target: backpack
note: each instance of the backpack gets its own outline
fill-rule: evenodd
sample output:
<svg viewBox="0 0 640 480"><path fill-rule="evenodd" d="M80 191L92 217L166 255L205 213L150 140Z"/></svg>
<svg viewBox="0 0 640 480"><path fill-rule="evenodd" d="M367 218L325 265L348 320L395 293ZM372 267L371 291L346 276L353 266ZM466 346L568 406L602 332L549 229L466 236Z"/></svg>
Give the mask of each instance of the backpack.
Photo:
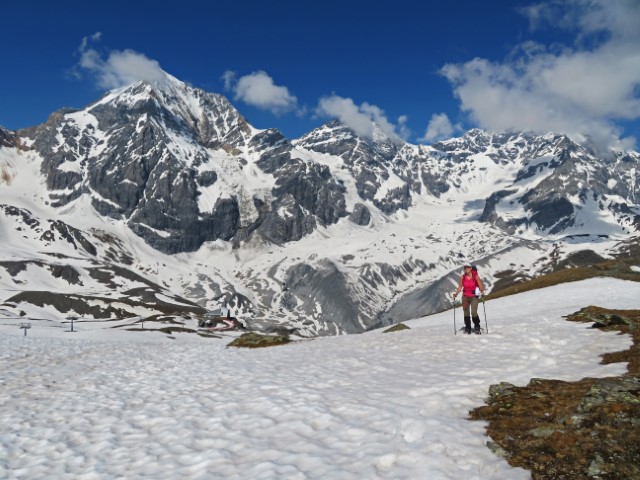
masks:
<svg viewBox="0 0 640 480"><path fill-rule="evenodd" d="M475 266L470 267L472 268L472 276L475 281L476 285L475 294L476 298L481 296L481 294L477 279L478 277L478 271L477 266L473 265Z"/></svg>

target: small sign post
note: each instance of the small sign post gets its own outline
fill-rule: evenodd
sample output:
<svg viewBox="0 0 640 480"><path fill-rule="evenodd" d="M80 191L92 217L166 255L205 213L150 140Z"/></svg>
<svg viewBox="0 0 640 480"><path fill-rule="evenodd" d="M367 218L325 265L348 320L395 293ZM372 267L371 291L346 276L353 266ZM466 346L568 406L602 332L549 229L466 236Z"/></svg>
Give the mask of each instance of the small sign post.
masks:
<svg viewBox="0 0 640 480"><path fill-rule="evenodd" d="M75 316L70 316L66 318L68 319L66 320L70 320L71 326L69 332L74 332L74 320L76 320L79 318Z"/></svg>

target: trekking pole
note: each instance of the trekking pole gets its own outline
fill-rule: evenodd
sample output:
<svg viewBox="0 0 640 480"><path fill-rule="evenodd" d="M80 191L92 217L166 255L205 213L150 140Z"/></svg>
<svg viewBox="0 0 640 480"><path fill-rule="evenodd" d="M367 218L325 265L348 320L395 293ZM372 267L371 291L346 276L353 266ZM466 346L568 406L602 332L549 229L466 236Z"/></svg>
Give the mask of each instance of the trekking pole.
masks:
<svg viewBox="0 0 640 480"><path fill-rule="evenodd" d="M457 335L456 318L456 306L455 299L452 300L453 305L454 319L454 335Z"/></svg>
<svg viewBox="0 0 640 480"><path fill-rule="evenodd" d="M489 333L486 314L486 310L484 296L483 294L482 299L483 309L484 313L485 325L485 329L487 334Z"/></svg>

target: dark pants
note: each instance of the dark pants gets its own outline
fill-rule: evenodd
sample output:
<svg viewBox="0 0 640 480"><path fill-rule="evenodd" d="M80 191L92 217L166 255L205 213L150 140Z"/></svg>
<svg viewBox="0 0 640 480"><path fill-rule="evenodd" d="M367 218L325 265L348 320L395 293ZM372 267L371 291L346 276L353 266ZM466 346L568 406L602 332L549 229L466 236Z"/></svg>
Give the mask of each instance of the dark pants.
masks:
<svg viewBox="0 0 640 480"><path fill-rule="evenodd" d="M480 320L478 314L478 305L479 301L476 296L468 297L463 295L463 301L462 303L464 315L465 328L469 331L471 327L471 319L473 319L474 326L478 329L480 328Z"/></svg>
<svg viewBox="0 0 640 480"><path fill-rule="evenodd" d="M462 304L465 317L478 317L478 304L479 302L477 296L468 297L463 295L463 302Z"/></svg>

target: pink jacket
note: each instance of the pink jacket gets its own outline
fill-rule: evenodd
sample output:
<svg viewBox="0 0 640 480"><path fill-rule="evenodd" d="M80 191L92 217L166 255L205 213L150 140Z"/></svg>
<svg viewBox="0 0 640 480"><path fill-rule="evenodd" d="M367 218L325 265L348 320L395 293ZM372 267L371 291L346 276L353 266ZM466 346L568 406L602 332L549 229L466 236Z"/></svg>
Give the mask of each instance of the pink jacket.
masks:
<svg viewBox="0 0 640 480"><path fill-rule="evenodd" d="M475 289L479 286L476 279L477 275L474 271L470 279L464 273L462 276L463 296L470 297L475 296Z"/></svg>

